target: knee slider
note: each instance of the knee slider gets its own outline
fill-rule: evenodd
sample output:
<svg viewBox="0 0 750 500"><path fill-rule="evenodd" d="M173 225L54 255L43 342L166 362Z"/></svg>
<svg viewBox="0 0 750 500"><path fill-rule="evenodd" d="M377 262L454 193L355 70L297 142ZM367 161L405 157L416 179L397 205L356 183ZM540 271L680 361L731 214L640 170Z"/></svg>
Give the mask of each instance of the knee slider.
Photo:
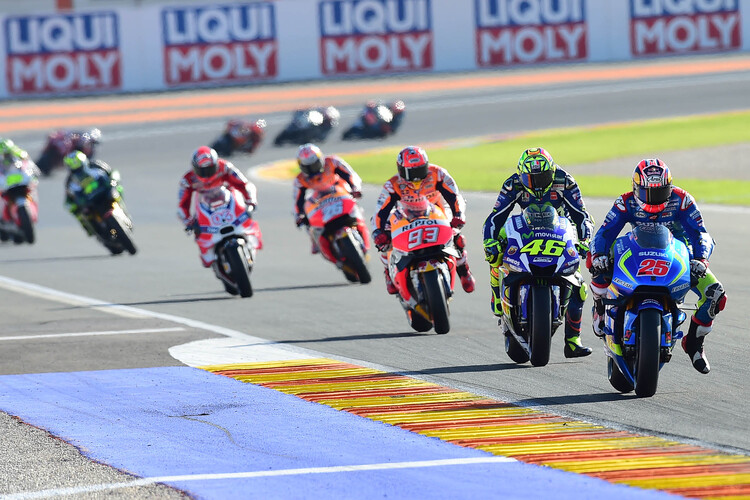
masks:
<svg viewBox="0 0 750 500"><path fill-rule="evenodd" d="M707 312L710 318L712 319L725 308L727 297L722 285L723 284L717 282L711 285L706 289L705 294L706 300L711 301Z"/></svg>

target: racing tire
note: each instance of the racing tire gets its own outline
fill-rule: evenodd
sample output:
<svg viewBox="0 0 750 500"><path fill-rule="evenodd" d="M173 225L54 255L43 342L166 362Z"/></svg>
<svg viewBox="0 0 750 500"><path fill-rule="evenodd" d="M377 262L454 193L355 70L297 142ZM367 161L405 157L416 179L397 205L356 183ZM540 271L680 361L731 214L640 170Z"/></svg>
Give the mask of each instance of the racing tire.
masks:
<svg viewBox="0 0 750 500"><path fill-rule="evenodd" d="M239 291L235 287L224 281L222 281L222 283L226 292L234 296L239 295Z"/></svg>
<svg viewBox="0 0 750 500"><path fill-rule="evenodd" d="M32 220L25 206L19 206L17 214L19 225L25 241L31 244L35 242L35 232Z"/></svg>
<svg viewBox="0 0 750 500"><path fill-rule="evenodd" d="M426 319L421 315L415 311L409 310L407 313L407 317L409 321L411 328L418 332L422 333L431 330L433 326L431 322Z"/></svg>
<svg viewBox="0 0 750 500"><path fill-rule="evenodd" d="M514 337L508 332L504 333L505 345L505 351L509 358L516 363L520 364L525 363L529 361L529 356Z"/></svg>
<svg viewBox="0 0 750 500"><path fill-rule="evenodd" d="M540 286L532 286L530 292L530 299L531 311L529 319L529 333L528 337L530 352L530 361L533 366L545 366L549 362L551 347L552 317L551 292L548 287Z"/></svg>
<svg viewBox="0 0 750 500"><path fill-rule="evenodd" d="M253 296L253 290L250 279L250 271L244 250L240 244L228 246L225 250L225 255L229 264L232 277L234 280L240 296L245 298Z"/></svg>
<svg viewBox="0 0 750 500"><path fill-rule="evenodd" d="M635 370L635 392L640 397L649 397L654 395L657 389L660 364L661 326L662 319L660 311L653 309L644 309L639 313L638 320L639 329L638 344L636 351Z"/></svg>
<svg viewBox="0 0 750 500"><path fill-rule="evenodd" d="M132 234L128 227L120 222L117 217L113 215L106 218L106 223L108 232L111 239L115 244L120 246L130 254L132 255L136 254L137 250L132 240Z"/></svg>
<svg viewBox="0 0 750 500"><path fill-rule="evenodd" d="M619 392L626 393L633 391L634 387L619 370L614 360L610 357L607 357L607 363L608 379L612 387Z"/></svg>
<svg viewBox="0 0 750 500"><path fill-rule="evenodd" d="M433 270L427 272L422 275L423 284L429 310L432 317L434 327L436 334L445 334L450 331L449 312L445 290L440 274L439 270Z"/></svg>
<svg viewBox="0 0 750 500"><path fill-rule="evenodd" d="M359 245L351 235L338 241L343 260L345 265L354 270L356 274L356 281L362 284L370 283L371 276L365 262L365 258ZM351 272L343 271L349 281L353 281L350 278Z"/></svg>

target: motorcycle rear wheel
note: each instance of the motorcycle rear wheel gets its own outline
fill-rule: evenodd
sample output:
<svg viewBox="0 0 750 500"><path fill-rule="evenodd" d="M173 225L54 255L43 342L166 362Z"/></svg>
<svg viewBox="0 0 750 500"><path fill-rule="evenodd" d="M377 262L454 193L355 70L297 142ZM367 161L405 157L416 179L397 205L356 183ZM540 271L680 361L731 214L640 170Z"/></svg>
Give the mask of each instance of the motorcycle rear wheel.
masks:
<svg viewBox="0 0 750 500"><path fill-rule="evenodd" d="M31 217L28 212L25 206L19 206L17 215L21 231L23 234L25 241L31 244L35 242L35 233L33 223Z"/></svg>
<svg viewBox="0 0 750 500"><path fill-rule="evenodd" d="M612 387L616 390L622 393L627 393L633 391L634 387L625 377L620 371L611 357L607 357L607 361L608 379Z"/></svg>
<svg viewBox="0 0 750 500"><path fill-rule="evenodd" d="M439 334L446 334L450 331L449 314L445 290L438 270L433 270L422 274L422 279L430 313L432 317L435 332Z"/></svg>
<svg viewBox="0 0 750 500"><path fill-rule="evenodd" d="M506 353L510 359L516 363L522 364L529 361L529 356L526 352L517 341L509 332L504 332L505 349Z"/></svg>
<svg viewBox="0 0 750 500"><path fill-rule="evenodd" d="M365 263L365 259L358 243L355 242L352 236L348 236L339 241L340 250L345 264L352 268L356 273L356 280L365 285L371 281L371 276ZM345 271L345 274L349 280L349 274Z"/></svg>
<svg viewBox="0 0 750 500"><path fill-rule="evenodd" d="M639 314L638 318L639 330L638 345L636 353L635 392L640 397L649 397L654 395L657 390L660 361L661 327L661 313L654 309L644 309Z"/></svg>
<svg viewBox="0 0 750 500"><path fill-rule="evenodd" d="M549 362L551 346L552 318L551 293L549 288L544 286L532 286L530 292L530 299L531 311L529 321L529 334L528 338L531 355L530 360L532 366L545 366Z"/></svg>
<svg viewBox="0 0 750 500"><path fill-rule="evenodd" d="M107 228L110 233L110 237L114 237L114 241L125 249L129 254L134 255L137 251L137 250L132 240L131 233L129 229L126 225L121 223L118 218L113 215L106 218L106 222Z"/></svg>
<svg viewBox="0 0 750 500"><path fill-rule="evenodd" d="M235 282L238 290L241 297L250 297L254 294L250 279L250 271L244 251L240 245L236 245L225 249L225 255L229 264L231 275Z"/></svg>

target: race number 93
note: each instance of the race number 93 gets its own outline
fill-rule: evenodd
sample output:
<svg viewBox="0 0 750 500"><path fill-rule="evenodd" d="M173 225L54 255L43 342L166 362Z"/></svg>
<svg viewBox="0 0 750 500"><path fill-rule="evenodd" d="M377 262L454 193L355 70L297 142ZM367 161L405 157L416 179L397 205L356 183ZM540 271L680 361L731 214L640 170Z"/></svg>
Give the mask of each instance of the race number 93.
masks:
<svg viewBox="0 0 750 500"><path fill-rule="evenodd" d="M438 241L439 227L435 226L434 227L420 228L410 232L408 238L408 248L413 248L425 244L432 244Z"/></svg>
<svg viewBox="0 0 750 500"><path fill-rule="evenodd" d="M562 254L566 246L565 241L555 240L544 240L538 239L530 242L521 248L521 252L534 256L541 254L541 255L558 257Z"/></svg>

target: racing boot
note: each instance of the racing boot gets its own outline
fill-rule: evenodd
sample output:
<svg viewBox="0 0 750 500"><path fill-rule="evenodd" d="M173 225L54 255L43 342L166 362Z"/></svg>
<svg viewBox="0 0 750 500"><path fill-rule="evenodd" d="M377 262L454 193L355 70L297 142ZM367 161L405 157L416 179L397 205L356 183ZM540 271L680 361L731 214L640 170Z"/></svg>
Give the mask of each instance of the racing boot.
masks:
<svg viewBox="0 0 750 500"><path fill-rule="evenodd" d="M468 263L464 263L464 264L457 266L457 273L460 279L462 287L466 293L470 293L474 291L476 282L469 269Z"/></svg>
<svg viewBox="0 0 750 500"><path fill-rule="evenodd" d="M392 280L390 276L390 274L388 268L384 268L384 275L386 284L387 292L392 295L394 295L398 294L398 290Z"/></svg>
<svg viewBox="0 0 750 500"><path fill-rule="evenodd" d="M502 322L503 311L502 306L502 301L500 296L501 290L499 274L499 269L496 267L491 267L490 270L491 302L491 309L493 313L498 319L499 326Z"/></svg>
<svg viewBox="0 0 750 500"><path fill-rule="evenodd" d="M583 346L580 339L580 329L577 331L566 323L565 330L565 337L564 354L565 358L575 358L588 356L592 353L592 349L588 347Z"/></svg>
<svg viewBox="0 0 750 500"><path fill-rule="evenodd" d="M687 335L682 340L682 348L687 353L691 360L693 367L699 372L707 375L710 371L710 365L705 355L703 346L705 337L711 330L711 325L701 325L692 318Z"/></svg>
<svg viewBox="0 0 750 500"><path fill-rule="evenodd" d="M605 310L603 302L601 298L594 296L594 305L592 308L592 325L594 334L598 337L602 339L605 335L604 328L604 318Z"/></svg>

